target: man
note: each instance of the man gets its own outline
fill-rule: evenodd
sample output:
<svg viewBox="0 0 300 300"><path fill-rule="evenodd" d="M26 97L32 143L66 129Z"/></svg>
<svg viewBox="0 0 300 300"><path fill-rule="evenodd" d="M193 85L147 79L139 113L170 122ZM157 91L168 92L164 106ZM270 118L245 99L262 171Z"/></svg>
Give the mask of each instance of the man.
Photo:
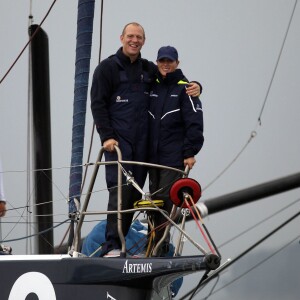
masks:
<svg viewBox="0 0 300 300"><path fill-rule="evenodd" d="M2 169L1 158L0 160L0 217L4 217L6 213L6 202L4 193L3 180L2 173ZM9 246L6 246L2 244L0 244L0 255L2 255L11 254L12 250L13 249Z"/></svg>
<svg viewBox="0 0 300 300"><path fill-rule="evenodd" d="M105 160L110 161L118 160L114 147L118 146L121 151L123 160L136 161L147 161L149 91L154 79L157 68L154 63L142 58L140 52L145 42L145 33L143 27L137 23L129 23L124 28L120 38L122 46L117 53L102 61L95 70L91 90L91 108L95 124L105 151ZM117 214L108 214L106 230L106 241L103 245L100 256L113 257L119 256L121 246L117 228ZM117 166L106 166L106 178L109 195L108 210L117 210ZM140 194L134 187L124 185L122 192L122 209L128 209L133 207L133 203L140 198ZM130 171L139 185L143 188L148 170L140 166L129 165L125 167L126 171ZM122 229L125 237L132 222L133 214L122 214ZM200 87L194 83L188 90L189 93L200 94Z"/></svg>
<svg viewBox="0 0 300 300"><path fill-rule="evenodd" d="M3 181L2 172L2 168L1 159L0 162L0 217L1 217L5 216L6 212L6 202L4 192Z"/></svg>

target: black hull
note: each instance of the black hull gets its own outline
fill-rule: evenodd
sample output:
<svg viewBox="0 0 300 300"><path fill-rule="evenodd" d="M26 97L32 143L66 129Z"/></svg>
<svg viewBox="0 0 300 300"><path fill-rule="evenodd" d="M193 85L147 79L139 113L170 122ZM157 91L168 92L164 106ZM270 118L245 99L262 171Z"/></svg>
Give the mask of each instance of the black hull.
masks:
<svg viewBox="0 0 300 300"><path fill-rule="evenodd" d="M54 255L19 256L9 255L0 257L0 262L1 270L6 270L5 276L2 276L1 285L1 292L3 299L29 299L25 297L33 292L40 298L42 293L53 294L50 300L61 299L69 299L78 300L86 299L90 300L109 299L117 299L128 300L137 299L149 300L158 294L175 279L194 272L204 271L218 267L219 262L211 264L211 257L197 256L164 258L74 258L66 256Z"/></svg>

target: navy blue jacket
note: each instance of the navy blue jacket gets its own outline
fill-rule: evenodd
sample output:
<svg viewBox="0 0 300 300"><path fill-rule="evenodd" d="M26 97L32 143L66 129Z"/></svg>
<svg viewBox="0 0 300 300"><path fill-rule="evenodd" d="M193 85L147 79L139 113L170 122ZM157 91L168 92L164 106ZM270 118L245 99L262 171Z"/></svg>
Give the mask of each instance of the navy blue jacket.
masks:
<svg viewBox="0 0 300 300"><path fill-rule="evenodd" d="M91 108L95 124L102 143L106 140L112 138L117 140L121 136L128 139L131 143L135 142L136 135L134 133L141 124L140 122L144 123L147 117L140 115L139 111L146 110L148 103L144 103L140 97L146 98L149 94L149 90L154 79L157 68L155 64L139 57L135 62L131 63L130 59L124 55L121 47L117 53L102 61L96 68L94 72L91 90Z"/></svg>
<svg viewBox="0 0 300 300"><path fill-rule="evenodd" d="M172 167L182 167L184 159L190 157L195 156L201 149L204 141L203 132L203 121L202 104L198 97L191 97L186 94L186 84L188 83L180 69L176 69L175 72L168 73L165 79L159 74L157 79L150 94L150 107L149 112L150 116L149 120L150 128L150 162L165 165Z"/></svg>
<svg viewBox="0 0 300 300"><path fill-rule="evenodd" d="M111 138L118 140L123 160L144 162L148 160L148 122L149 92L155 78L155 74L157 69L153 63L139 57L135 62L131 63L130 59L124 55L121 47L117 53L102 61L97 67L94 72L91 93L91 107L94 121L102 143ZM132 171L139 185L143 186L146 176L146 172L145 168L140 168L129 165L125 169ZM106 179L108 187L115 186L117 182L117 175L116 166L107 167L106 168ZM108 162L117 160L117 156L116 152L105 152L105 158Z"/></svg>

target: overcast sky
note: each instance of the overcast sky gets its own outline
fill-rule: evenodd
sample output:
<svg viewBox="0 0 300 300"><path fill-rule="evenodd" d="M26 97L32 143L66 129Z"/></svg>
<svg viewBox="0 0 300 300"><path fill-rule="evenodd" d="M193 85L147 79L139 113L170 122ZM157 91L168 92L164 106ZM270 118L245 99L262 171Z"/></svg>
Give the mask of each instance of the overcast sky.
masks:
<svg viewBox="0 0 300 300"><path fill-rule="evenodd" d="M191 1L163 0L143 1L139 0L117 1L104 1L102 59L116 52L120 44L119 37L123 27L127 22L136 21L144 26L146 33L146 42L142 50L142 56L155 61L158 48L164 45L174 45L179 53L180 66L187 78L201 82L204 89L201 98L204 112L205 132L205 145L197 157L197 164L190 174L204 189L202 200L232 192L295 173L300 172L300 117L299 87L300 83L300 31L300 9L297 5L282 52L281 50L295 2L291 0L195 0ZM77 1L58 0L43 26L49 37L52 133L53 186L55 222L66 220L68 209L66 201L68 196L71 141L76 33ZM26 236L25 226L20 217L23 211L12 208L24 206L27 200L26 178L27 164L28 80L28 50L24 54L0 87L0 131L1 137L0 152L4 172L4 186L9 210L2 222L2 238L8 240ZM268 261L239 280L212 295L210 299L289 299L298 299L300 273L299 238ZM205 223L218 245L222 244L239 233L299 199L299 189L208 217ZM18 0L3 0L0 4L0 78L4 75L28 40L28 17L30 10L30 1ZM260 259L264 260L299 235L300 221L296 219L282 230L224 274L217 285L216 290L255 265ZM299 201L270 220L220 249L224 259L234 257L300 209ZM100 2L96 1L93 50L91 64L92 71L97 66L99 47ZM53 1L32 1L32 13L36 24L40 23ZM256 135L233 165L215 183L209 185L233 160L248 141L254 130ZM85 160L92 130L92 121L88 98ZM94 209L105 209L107 196L104 192L91 204ZM15 254L25 253L26 241L10 242ZM199 274L186 279L181 294L196 284L200 278ZM59 244L66 230L67 225L55 230L55 244ZM95 160L100 145L99 138L95 135L91 161ZM97 190L104 189L103 176L100 172ZM204 298L210 290L210 285L198 298ZM258 120L265 100L265 104L259 125ZM188 253L194 252L193 247L187 245ZM189 227L195 232L196 226L190 222ZM274 73L279 54L280 60ZM291 279L298 279L298 284ZM83 234L89 231L89 226Z"/></svg>

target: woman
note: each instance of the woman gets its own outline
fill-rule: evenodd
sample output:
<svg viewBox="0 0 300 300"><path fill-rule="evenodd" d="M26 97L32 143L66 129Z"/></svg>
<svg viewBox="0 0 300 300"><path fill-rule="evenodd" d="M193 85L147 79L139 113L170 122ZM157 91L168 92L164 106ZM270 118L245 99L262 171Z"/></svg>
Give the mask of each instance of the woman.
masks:
<svg viewBox="0 0 300 300"><path fill-rule="evenodd" d="M196 162L195 157L202 147L204 141L203 132L203 123L202 104L198 97L191 97L186 94L186 88L189 84L181 70L177 68L179 64L177 49L168 45L159 49L157 57L157 62L158 70L157 79L150 94L150 162L180 169L184 169L187 164L191 170ZM149 170L149 174L150 194L155 192L155 199L164 200L164 210L170 213L173 205L169 198L170 185L180 177L180 173L168 170L154 168ZM156 227L162 224L167 220L158 212L155 218ZM155 243L159 241L163 235L164 231L157 229L155 236ZM168 240L162 246L159 255L164 255L168 250Z"/></svg>

